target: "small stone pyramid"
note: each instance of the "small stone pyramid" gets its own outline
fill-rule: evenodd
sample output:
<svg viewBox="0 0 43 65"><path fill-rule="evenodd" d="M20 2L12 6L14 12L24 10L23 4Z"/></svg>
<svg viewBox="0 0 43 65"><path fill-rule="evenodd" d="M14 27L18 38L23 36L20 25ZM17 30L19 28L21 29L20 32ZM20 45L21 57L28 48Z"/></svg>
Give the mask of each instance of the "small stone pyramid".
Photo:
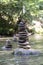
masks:
<svg viewBox="0 0 43 65"><path fill-rule="evenodd" d="M12 48L11 40L7 39L9 40L6 40L6 46L5 44L6 48Z"/></svg>
<svg viewBox="0 0 43 65"><path fill-rule="evenodd" d="M3 45L2 50L11 50L12 48L11 40L7 39L9 40L6 40L6 42L4 46Z"/></svg>

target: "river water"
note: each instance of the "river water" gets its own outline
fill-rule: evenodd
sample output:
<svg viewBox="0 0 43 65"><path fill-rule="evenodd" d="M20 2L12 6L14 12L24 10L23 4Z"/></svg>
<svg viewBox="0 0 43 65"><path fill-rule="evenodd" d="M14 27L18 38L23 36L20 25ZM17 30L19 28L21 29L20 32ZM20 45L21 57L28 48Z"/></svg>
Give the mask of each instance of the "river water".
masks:
<svg viewBox="0 0 43 65"><path fill-rule="evenodd" d="M0 50L1 51L3 52L0 52L0 61L0 65L43 65L43 35L40 35L36 34L31 36L30 35L29 40L30 44L33 49L40 50L42 53L39 55L35 55L37 56L32 55L26 56L28 55L24 56L18 56L14 55L11 53L9 52L11 51L6 51L6 54L5 52L1 50L1 48L5 43L5 39L4 41L0 41ZM16 43L12 41L11 44L12 42L13 48L13 49L17 47L17 43Z"/></svg>

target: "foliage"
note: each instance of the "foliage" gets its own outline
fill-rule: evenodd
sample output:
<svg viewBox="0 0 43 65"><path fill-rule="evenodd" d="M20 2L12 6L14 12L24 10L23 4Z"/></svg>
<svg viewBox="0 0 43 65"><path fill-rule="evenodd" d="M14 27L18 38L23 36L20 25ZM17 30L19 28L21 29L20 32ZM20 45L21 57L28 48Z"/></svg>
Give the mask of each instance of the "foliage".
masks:
<svg viewBox="0 0 43 65"><path fill-rule="evenodd" d="M43 9L42 5L43 7L43 0L0 0L0 35L2 33L3 34L8 33L6 34L13 33L14 33L15 29L14 31L15 27L15 24L17 20L17 19L21 14L22 18L23 18L27 20L28 21L32 21L32 20L34 17L35 15L37 17L40 11L40 9ZM23 6L24 4L25 8L26 11L23 15Z"/></svg>

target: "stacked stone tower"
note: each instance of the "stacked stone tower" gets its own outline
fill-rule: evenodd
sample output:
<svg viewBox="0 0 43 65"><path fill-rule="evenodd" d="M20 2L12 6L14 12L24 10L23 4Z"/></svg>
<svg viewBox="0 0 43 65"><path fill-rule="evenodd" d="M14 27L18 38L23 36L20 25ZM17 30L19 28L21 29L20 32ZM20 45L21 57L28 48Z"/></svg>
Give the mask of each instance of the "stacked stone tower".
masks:
<svg viewBox="0 0 43 65"><path fill-rule="evenodd" d="M21 21L18 25L18 31L19 37L18 44L19 48L23 48L27 49L28 48L29 49L30 48L28 40L28 34L26 28L26 23L23 21Z"/></svg>
<svg viewBox="0 0 43 65"><path fill-rule="evenodd" d="M14 52L14 54L16 65L29 65L29 63L27 62L29 59L29 55L39 55L40 52L31 48L30 48L28 40L28 34L26 30L26 23L23 21L21 21L18 25L18 32L19 36L17 37L19 37L18 42L19 48L16 48Z"/></svg>

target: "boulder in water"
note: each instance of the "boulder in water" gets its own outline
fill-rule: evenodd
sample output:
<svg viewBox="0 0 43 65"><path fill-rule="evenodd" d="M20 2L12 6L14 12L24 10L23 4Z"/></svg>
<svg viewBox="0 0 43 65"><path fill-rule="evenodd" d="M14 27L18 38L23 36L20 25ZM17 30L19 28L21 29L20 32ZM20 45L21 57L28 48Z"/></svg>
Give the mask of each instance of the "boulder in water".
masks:
<svg viewBox="0 0 43 65"><path fill-rule="evenodd" d="M28 49L18 48L16 49L15 50L14 54L17 55L39 55L40 53L41 52L33 49Z"/></svg>

